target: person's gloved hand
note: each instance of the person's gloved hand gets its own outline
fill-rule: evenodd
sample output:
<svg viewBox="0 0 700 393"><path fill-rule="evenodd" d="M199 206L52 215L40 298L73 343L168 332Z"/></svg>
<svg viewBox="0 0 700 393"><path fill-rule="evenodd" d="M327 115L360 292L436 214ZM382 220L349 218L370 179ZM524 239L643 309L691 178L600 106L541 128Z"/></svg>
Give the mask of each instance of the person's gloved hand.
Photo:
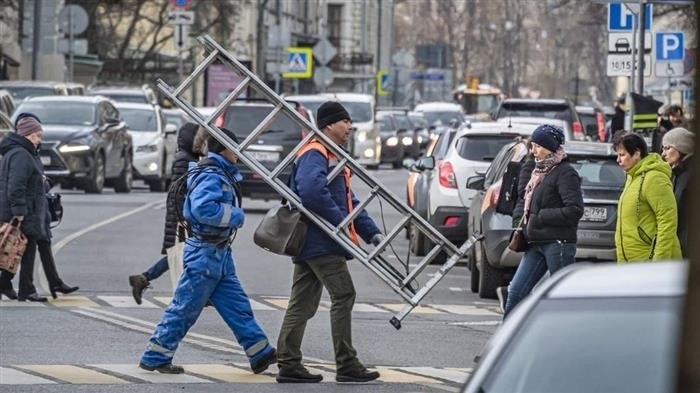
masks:
<svg viewBox="0 0 700 393"><path fill-rule="evenodd" d="M378 244L384 240L384 236L380 233L378 233L373 236L370 241L372 245L376 246L374 247L378 246Z"/></svg>

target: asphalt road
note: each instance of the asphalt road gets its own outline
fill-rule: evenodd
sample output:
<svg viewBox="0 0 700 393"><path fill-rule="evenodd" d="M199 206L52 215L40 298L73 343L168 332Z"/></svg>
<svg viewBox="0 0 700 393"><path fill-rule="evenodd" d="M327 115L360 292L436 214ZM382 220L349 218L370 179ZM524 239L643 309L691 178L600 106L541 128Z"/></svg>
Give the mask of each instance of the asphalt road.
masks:
<svg viewBox="0 0 700 393"><path fill-rule="evenodd" d="M174 391L219 392L370 392L457 391L470 372L474 359L501 320L495 302L482 300L467 290L469 271L463 266L456 266L404 321L402 329L397 331L388 322L403 304L400 297L369 270L356 261L349 264L358 294L354 315L353 340L361 361L383 373L378 382L350 387L334 382L334 365L327 307L322 307L308 325L303 350L307 365L324 374L324 382L316 385L289 386L274 383L274 368L256 377L249 370L246 359L231 333L214 309L206 308L177 352L174 362L185 366L186 374L175 376L161 375L140 370L136 366L149 336L168 302L172 287L167 274L152 283L152 288L146 291L144 305L137 306L131 296L127 276L143 271L160 257L164 214L165 193L151 193L143 186L128 194L114 194L110 188L100 195L87 195L77 191L62 191L66 218L54 232L54 245L59 272L66 283L81 286L79 291L46 304L24 303L5 299L0 302L0 392L169 392ZM289 259L266 252L253 244L252 233L265 211L276 203L244 199L246 221L233 246L238 275L253 302L255 313L271 340L275 343L289 294L293 267ZM371 172L399 197L404 199L406 171L381 170ZM390 227L400 219L400 214L373 202L367 210L380 226ZM407 241L401 234L393 243L395 252L386 252L387 258L395 263L407 257ZM367 189L358 183L355 190L359 197L366 195ZM438 267L430 266L424 274L435 272ZM429 276L423 275L418 282L425 283Z"/></svg>

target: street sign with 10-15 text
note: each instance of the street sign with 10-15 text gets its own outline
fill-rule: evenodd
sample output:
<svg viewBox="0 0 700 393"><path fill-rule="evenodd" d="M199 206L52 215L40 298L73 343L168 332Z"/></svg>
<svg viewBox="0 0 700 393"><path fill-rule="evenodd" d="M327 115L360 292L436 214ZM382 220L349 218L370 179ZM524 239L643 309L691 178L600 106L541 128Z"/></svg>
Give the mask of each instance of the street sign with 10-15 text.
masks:
<svg viewBox="0 0 700 393"><path fill-rule="evenodd" d="M632 56L628 55L607 55L607 76L630 76L632 69ZM644 54L644 77L651 77L651 67L652 69L651 55ZM638 68L637 56L634 56L635 68Z"/></svg>

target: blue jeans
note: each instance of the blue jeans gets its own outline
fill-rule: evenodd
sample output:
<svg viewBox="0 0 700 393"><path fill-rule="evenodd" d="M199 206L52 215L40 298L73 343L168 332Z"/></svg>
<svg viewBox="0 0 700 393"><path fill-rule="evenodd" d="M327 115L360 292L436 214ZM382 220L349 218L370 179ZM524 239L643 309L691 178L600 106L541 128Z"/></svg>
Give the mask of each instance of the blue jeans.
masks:
<svg viewBox="0 0 700 393"><path fill-rule="evenodd" d="M523 256L512 281L509 286L507 300L504 312L504 318L508 315L511 310L524 298L528 295L548 270L552 274L564 267L575 262L576 247L576 243L566 243L554 242L552 243L536 243L530 244L528 249Z"/></svg>
<svg viewBox="0 0 700 393"><path fill-rule="evenodd" d="M165 255L154 264L146 271L143 274L149 282L156 279L169 270L167 255Z"/></svg>

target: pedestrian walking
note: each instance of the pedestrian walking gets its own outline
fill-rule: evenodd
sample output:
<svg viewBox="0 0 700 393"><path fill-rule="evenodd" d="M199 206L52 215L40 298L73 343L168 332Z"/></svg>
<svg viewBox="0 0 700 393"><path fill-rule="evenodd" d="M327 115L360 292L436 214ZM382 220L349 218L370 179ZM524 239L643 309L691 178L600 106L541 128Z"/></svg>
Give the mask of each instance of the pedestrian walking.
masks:
<svg viewBox="0 0 700 393"><path fill-rule="evenodd" d="M175 246L176 241L184 241L186 235L184 227L178 225L178 217L182 215L185 189L182 189L179 195L169 195L166 205L164 236L161 251L162 257L141 274L129 276L129 283L132 289L132 294L137 304L141 304L143 292L149 287L151 281L155 280L169 270L167 254L167 249ZM185 123L178 132L178 150L175 155L171 172L171 184L187 173L190 163L199 161L202 152L194 147L199 128L196 123Z"/></svg>
<svg viewBox="0 0 700 393"><path fill-rule="evenodd" d="M563 129L549 125L541 125L534 130L531 139L535 167L524 191L522 224L528 247L523 256L508 289L504 318L508 315L519 302L528 295L537 283L548 271L552 274L575 261L578 222L583 214L583 201L580 176L569 162L562 146L565 140Z"/></svg>
<svg viewBox="0 0 700 393"><path fill-rule="evenodd" d="M39 296L33 283L33 271L38 239L46 239L50 236L45 214L48 210L44 186L45 180L38 155L37 149L41 142L43 130L41 125L35 117L25 116L17 122L16 132L7 134L0 144L0 153L2 157L0 164L0 221L7 222L16 218L20 223L21 232L27 237L26 248L20 264L20 272L19 293L14 292L11 281L15 275L4 270L0 275L0 293L11 299L15 298L21 301L30 301L43 302L47 301L46 297Z"/></svg>
<svg viewBox="0 0 700 393"><path fill-rule="evenodd" d="M367 382L380 377L378 372L368 370L360 361L352 344L351 321L356 292L346 262L353 257L317 226L310 224L301 254L293 258L294 272L290 299L278 339L278 360L279 372L276 379L281 383L321 382L323 376L310 373L302 364L301 345L307 321L314 316L318 308L323 288L327 290L331 299L330 319L336 366L336 382ZM292 171L291 188L299 197L303 205L326 220L332 225L339 225L348 214L350 209L359 203L350 188L350 170L345 168L343 173L327 184L327 175L338 164L338 158L317 141L313 140L299 151ZM351 135L351 118L346 109L339 103L330 101L322 104L317 111L317 127L336 144L344 149ZM359 244L358 234L365 242L376 245L383 239L380 231L368 214L363 210L349 227L349 235L353 242Z"/></svg>
<svg viewBox="0 0 700 393"><path fill-rule="evenodd" d="M617 153L617 162L626 173L626 182L618 203L618 215L615 236L615 242L618 263L679 259L682 255L677 235L678 214L671 181L671 167L656 153L649 153L646 142L639 134L627 132L618 135L612 145Z"/></svg>
<svg viewBox="0 0 700 393"><path fill-rule="evenodd" d="M276 349L269 344L267 336L256 320L249 299L237 277L230 247L237 230L243 226L244 212L240 205L241 194L237 183L243 179L236 165L239 158L211 135L208 140L208 155L199 164L191 163L187 181L187 191L182 212L192 234L185 242L183 254L184 268L171 302L151 337L139 365L143 369L170 374L184 373L183 367L172 364L172 359L179 343L199 316L206 303L210 301L230 328L247 355L253 372L261 373L276 361ZM229 137L237 141L235 134L227 130L222 130Z"/></svg>
<svg viewBox="0 0 700 393"><path fill-rule="evenodd" d="M687 209L688 203L688 187L693 166L694 144L694 134L686 129L678 127L671 130L664 135L662 147L662 158L672 167L672 184L678 212L677 234L680 244L683 257L688 259L688 213Z"/></svg>
<svg viewBox="0 0 700 393"><path fill-rule="evenodd" d="M607 140L611 140L617 132L624 130L625 126L625 103L626 99L624 95L621 95L616 101L614 107L615 112L612 117L609 131L609 135L605 136Z"/></svg>

